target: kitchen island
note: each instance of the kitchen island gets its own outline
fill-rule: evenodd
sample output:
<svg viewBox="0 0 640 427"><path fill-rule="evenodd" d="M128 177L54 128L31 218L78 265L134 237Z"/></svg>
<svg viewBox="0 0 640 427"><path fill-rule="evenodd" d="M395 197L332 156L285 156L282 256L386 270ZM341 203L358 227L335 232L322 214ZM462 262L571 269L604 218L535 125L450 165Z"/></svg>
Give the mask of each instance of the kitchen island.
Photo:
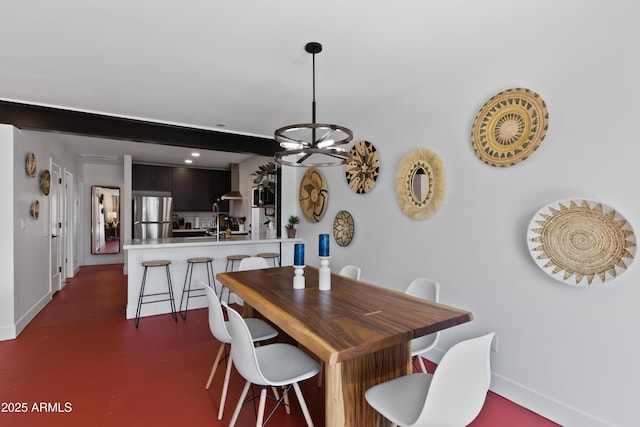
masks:
<svg viewBox="0 0 640 427"><path fill-rule="evenodd" d="M302 239L297 238L267 239L252 239L246 235L217 240L216 237L204 236L206 237L176 237L157 239L131 239L124 242L126 268L128 275L126 318L131 319L135 317L144 268L140 265L145 261L166 259L171 261L170 270L176 307L178 311L184 283L188 258L201 257L213 257L214 275L225 271L227 263L226 256L241 254L255 256L259 253L268 252L280 253L281 265L292 265L294 243L303 243ZM167 282L164 268L149 268L147 274L145 294L166 292ZM168 301L142 305L141 317L168 313L172 311ZM195 265L192 274L192 289L200 286L200 282L208 280L204 265ZM194 309L207 307L207 299L203 297L189 299L189 309ZM221 285L217 283L217 290Z"/></svg>

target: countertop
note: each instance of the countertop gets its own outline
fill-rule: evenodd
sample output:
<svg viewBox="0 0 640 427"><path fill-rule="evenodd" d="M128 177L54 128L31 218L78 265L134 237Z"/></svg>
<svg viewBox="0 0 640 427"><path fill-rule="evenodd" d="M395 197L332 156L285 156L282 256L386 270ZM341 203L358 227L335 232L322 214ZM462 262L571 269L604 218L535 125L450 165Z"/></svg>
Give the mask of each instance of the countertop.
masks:
<svg viewBox="0 0 640 427"><path fill-rule="evenodd" d="M124 241L123 249L137 249L158 248L179 247L202 246L229 245L264 244L273 243L301 243L304 239L296 238L257 239L251 239L251 236L246 236L242 235L218 240L213 236L183 237L176 237L156 239L128 239Z"/></svg>

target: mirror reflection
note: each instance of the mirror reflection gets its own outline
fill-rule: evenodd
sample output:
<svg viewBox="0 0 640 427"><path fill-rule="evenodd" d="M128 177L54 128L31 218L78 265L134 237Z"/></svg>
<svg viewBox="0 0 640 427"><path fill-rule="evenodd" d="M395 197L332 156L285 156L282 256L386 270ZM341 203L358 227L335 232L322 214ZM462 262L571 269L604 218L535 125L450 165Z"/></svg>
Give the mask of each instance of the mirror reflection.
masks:
<svg viewBox="0 0 640 427"><path fill-rule="evenodd" d="M117 187L101 186L91 186L91 253L95 255L106 254L116 254L120 252L120 189Z"/></svg>
<svg viewBox="0 0 640 427"><path fill-rule="evenodd" d="M427 199L429 192L429 179L427 173L424 168L418 166L413 172L411 189L415 200L420 203L424 203Z"/></svg>

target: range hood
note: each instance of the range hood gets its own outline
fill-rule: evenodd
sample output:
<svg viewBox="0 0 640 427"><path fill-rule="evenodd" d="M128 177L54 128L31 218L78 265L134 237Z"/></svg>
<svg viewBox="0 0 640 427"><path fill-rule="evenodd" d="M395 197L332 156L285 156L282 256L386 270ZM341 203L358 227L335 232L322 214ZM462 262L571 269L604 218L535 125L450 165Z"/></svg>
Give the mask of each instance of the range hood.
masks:
<svg viewBox="0 0 640 427"><path fill-rule="evenodd" d="M230 178L231 190L225 194L220 198L223 200L241 200L243 199L242 195L239 190L239 163L229 163L230 173Z"/></svg>

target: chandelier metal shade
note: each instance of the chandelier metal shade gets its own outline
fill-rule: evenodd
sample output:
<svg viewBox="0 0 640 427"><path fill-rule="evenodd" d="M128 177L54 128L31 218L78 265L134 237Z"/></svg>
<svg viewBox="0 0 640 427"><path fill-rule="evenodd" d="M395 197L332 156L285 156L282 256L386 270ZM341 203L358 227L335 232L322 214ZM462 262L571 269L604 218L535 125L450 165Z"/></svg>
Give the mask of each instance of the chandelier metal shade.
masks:
<svg viewBox="0 0 640 427"><path fill-rule="evenodd" d="M285 126L275 130L274 138L284 150L276 153L274 159L278 164L300 167L318 167L344 165L352 161L353 157L349 151L337 146L345 144L353 139L353 132L344 126L332 124L316 123L315 74L315 55L322 51L322 45L317 42L310 42L305 45L305 51L312 54L313 75L312 122Z"/></svg>

